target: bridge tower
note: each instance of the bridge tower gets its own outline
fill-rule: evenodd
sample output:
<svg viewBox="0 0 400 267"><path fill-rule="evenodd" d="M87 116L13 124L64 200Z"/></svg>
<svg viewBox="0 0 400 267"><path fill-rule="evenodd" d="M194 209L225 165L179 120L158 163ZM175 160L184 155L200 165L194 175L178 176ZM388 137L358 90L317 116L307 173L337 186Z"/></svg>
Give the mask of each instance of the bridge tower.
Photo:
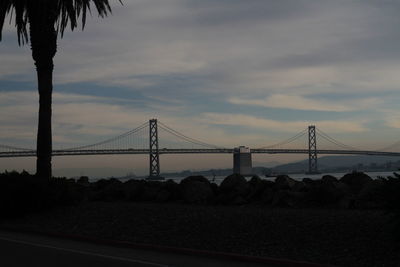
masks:
<svg viewBox="0 0 400 267"><path fill-rule="evenodd" d="M308 174L318 174L317 155L317 144L316 129L314 125L312 125L308 127L308 128L309 154L309 167Z"/></svg>
<svg viewBox="0 0 400 267"><path fill-rule="evenodd" d="M159 155L159 151L158 134L157 119L150 119L149 122L149 175L148 180L162 180L163 178L164 177L160 177L160 168Z"/></svg>

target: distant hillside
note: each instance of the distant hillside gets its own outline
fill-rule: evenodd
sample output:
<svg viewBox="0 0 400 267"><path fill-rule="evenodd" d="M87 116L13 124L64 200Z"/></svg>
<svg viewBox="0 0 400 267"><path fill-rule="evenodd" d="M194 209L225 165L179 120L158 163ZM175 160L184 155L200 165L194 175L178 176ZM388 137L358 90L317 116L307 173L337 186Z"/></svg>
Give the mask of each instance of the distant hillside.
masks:
<svg viewBox="0 0 400 267"><path fill-rule="evenodd" d="M388 170L397 170L400 166L400 157L363 156L326 156L318 159L318 166L320 171L325 172L347 172L355 169L372 171L387 170L386 162L392 162L391 169ZM262 176L273 173L304 173L308 171L308 160L302 160L302 161L279 165L274 167L267 167L275 164L271 162L267 163L257 162L253 162L253 173ZM214 169L198 171L185 170L181 172L167 173L160 174L165 177L185 177L193 175L202 175L207 177L218 176L226 176L232 174L232 168L228 168L224 169Z"/></svg>
<svg viewBox="0 0 400 267"><path fill-rule="evenodd" d="M253 166L260 167L271 168L276 166L281 165L281 163L276 161L266 162L257 161L253 161Z"/></svg>
<svg viewBox="0 0 400 267"><path fill-rule="evenodd" d="M324 171L345 171L355 169L360 169L381 168L388 162L396 163L400 164L400 157L371 156L326 156L318 159L318 166L319 170ZM308 159L302 161L280 165L274 167L273 170L275 172L304 172L308 170ZM396 164L392 164L393 169L397 169Z"/></svg>

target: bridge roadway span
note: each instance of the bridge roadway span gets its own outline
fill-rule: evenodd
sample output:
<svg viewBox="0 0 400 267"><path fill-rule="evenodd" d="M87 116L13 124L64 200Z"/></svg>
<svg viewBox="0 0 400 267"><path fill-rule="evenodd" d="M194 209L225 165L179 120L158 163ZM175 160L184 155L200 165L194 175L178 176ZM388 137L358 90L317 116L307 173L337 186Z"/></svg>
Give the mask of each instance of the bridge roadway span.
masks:
<svg viewBox="0 0 400 267"><path fill-rule="evenodd" d="M54 150L52 154L54 156L63 156L86 155L101 155L124 154L148 154L150 153L149 149L103 149L101 150ZM234 149L225 148L205 149L168 149L164 148L159 150L159 154L229 154L234 154ZM365 151L363 150L317 150L317 154L353 155L360 155L383 156L400 156L400 152ZM251 153L256 154L309 154L309 149L251 149ZM31 157L36 156L36 150L25 150L23 151L0 152L0 158L21 157Z"/></svg>

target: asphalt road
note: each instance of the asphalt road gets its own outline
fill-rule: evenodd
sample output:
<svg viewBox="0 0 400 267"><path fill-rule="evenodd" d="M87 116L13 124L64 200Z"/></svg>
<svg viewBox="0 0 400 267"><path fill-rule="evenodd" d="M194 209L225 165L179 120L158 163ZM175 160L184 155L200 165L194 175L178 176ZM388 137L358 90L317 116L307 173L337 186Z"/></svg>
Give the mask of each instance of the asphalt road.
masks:
<svg viewBox="0 0 400 267"><path fill-rule="evenodd" d="M0 266L5 267L37 266L74 267L104 267L108 266L117 267L164 267L168 266L183 267L195 267L200 266L215 267L219 266L242 267L249 267L268 266L263 264L246 262L241 262L203 257L184 255L126 248L119 248L89 243L61 239L43 236L3 231L0 231Z"/></svg>

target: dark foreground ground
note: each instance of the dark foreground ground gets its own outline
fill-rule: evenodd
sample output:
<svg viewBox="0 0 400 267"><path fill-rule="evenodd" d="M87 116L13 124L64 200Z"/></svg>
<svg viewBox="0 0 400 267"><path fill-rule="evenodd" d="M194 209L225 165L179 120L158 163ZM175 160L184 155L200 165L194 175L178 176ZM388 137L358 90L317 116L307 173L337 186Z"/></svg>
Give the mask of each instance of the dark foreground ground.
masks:
<svg viewBox="0 0 400 267"><path fill-rule="evenodd" d="M171 203L92 202L87 202L75 207L67 207L26 216L18 219L5 219L0 221L0 225L28 229L75 234L117 240L125 240L134 242L226 252L299 260L343 266L400 266L400 251L392 235L393 229L391 217L385 211L373 210L327 209L302 209L274 208L254 205L232 206L203 206Z"/></svg>
<svg viewBox="0 0 400 267"><path fill-rule="evenodd" d="M41 235L4 231L0 231L0 249L1 253L0 262L0 266L10 267L33 266L37 266L44 267L48 266L67 267L86 267L90 266L101 267L195 267L221 267L225 266L234 267L282 267L282 265L278 265L273 262L259 263L223 258L209 257L202 255L191 255L175 253L164 251L145 250L131 247L127 248L102 244L78 241L62 238L58 238Z"/></svg>

